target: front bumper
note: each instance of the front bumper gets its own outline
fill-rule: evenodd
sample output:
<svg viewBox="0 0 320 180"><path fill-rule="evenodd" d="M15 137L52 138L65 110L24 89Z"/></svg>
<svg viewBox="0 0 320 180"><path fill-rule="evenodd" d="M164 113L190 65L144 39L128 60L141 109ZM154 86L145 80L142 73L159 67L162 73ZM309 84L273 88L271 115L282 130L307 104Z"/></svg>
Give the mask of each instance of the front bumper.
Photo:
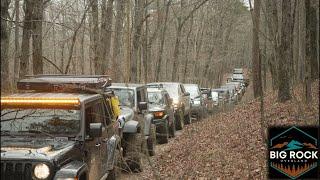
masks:
<svg viewBox="0 0 320 180"><path fill-rule="evenodd" d="M203 106L199 105L193 105L192 103L191 110L191 114L193 115L197 115L201 113L203 109Z"/></svg>

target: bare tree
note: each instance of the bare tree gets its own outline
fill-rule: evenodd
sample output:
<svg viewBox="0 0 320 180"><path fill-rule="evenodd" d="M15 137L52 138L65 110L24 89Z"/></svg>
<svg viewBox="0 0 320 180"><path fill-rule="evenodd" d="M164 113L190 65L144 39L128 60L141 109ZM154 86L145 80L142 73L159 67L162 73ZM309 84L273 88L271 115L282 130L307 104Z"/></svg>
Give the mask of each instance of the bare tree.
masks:
<svg viewBox="0 0 320 180"><path fill-rule="evenodd" d="M261 1L259 0L255 0L254 3L254 7L252 15L253 28L252 49L252 72L254 96L256 98L261 96L262 94L261 74L261 65L259 41L259 34L260 28L259 30L260 18L260 9ZM250 3L250 11L252 12L251 0Z"/></svg>
<svg viewBox="0 0 320 180"><path fill-rule="evenodd" d="M279 73L279 78L278 99L280 102L284 102L290 99L291 99L290 88L290 82L288 70L289 63L292 61L292 57L290 53L290 48L291 48L290 44L291 36L291 30L292 24L291 26L292 21L291 16L291 2L289 1L283 1L282 4L282 15L281 32L281 36L279 52L279 57L278 59L279 65L278 69Z"/></svg>
<svg viewBox="0 0 320 180"><path fill-rule="evenodd" d="M121 64L120 50L120 45L123 33L123 24L125 8L126 2L123 0L118 0L116 3L116 13L117 11L115 26L115 35L113 45L114 47L112 59L112 71L111 73L113 78L116 81L120 80L119 75L123 73L119 73Z"/></svg>
<svg viewBox="0 0 320 180"><path fill-rule="evenodd" d="M132 51L130 73L131 71L130 78L130 82L137 82L138 80L138 66L137 66L139 59L139 54L138 54L141 38L141 34L143 19L143 15L144 1L139 0L135 0L134 13L134 21L133 25L134 31L132 43Z"/></svg>
<svg viewBox="0 0 320 180"><path fill-rule="evenodd" d="M7 23L8 22L4 20L7 19L8 15L9 15L8 10L10 2L10 0L2 0L1 3L1 87L4 87L4 89L8 89L10 88L9 71L9 61L8 56L9 40Z"/></svg>
<svg viewBox="0 0 320 180"><path fill-rule="evenodd" d="M33 0L26 0L25 2L24 0L25 6L25 13L23 27L23 33L21 46L21 50L20 69L19 76L20 78L25 76L29 71L27 70L29 69L30 43L32 24L31 24L33 8L34 8L34 4Z"/></svg>
<svg viewBox="0 0 320 180"><path fill-rule="evenodd" d="M42 28L43 16L44 4L43 0L34 0L34 7L32 17L32 43L33 51L32 55L33 63L33 74L43 74L43 66L42 47Z"/></svg>
<svg viewBox="0 0 320 180"><path fill-rule="evenodd" d="M106 73L105 72L108 66L109 60L110 62L111 52L110 54L111 46L112 24L113 20L113 4L114 0L108 0L106 6L106 0L103 0L102 2L101 13L101 21L100 42L99 46L100 50L99 51L100 55L99 56L101 63L102 73Z"/></svg>

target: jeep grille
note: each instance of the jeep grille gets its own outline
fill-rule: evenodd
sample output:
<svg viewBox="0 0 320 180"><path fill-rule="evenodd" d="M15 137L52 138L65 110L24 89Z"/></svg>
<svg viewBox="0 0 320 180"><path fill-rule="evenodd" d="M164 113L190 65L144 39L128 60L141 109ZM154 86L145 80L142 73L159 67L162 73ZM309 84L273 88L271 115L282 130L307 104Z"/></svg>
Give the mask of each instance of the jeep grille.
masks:
<svg viewBox="0 0 320 180"><path fill-rule="evenodd" d="M32 163L13 162L1 162L1 179L12 180L32 180Z"/></svg>

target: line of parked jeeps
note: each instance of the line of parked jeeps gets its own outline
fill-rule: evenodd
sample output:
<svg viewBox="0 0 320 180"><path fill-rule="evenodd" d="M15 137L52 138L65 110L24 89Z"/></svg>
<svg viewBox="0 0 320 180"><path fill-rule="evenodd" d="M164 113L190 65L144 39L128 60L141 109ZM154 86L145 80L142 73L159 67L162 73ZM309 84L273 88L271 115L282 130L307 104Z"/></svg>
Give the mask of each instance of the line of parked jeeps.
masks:
<svg viewBox="0 0 320 180"><path fill-rule="evenodd" d="M61 180L76 179L80 180L89 179L117 179L121 171L138 172L142 171L142 159L144 155L151 156L155 155L155 145L166 143L176 135L176 131L183 129L185 124L191 124L194 119L198 120L213 112L224 102L237 102L245 91L246 81L243 77L242 69L235 69L233 76L227 84L218 89L201 88L196 84L184 84L176 82L162 82L143 84L111 83L110 77L101 75L83 76L63 75L42 75L30 76L19 81L17 85L19 92L1 98L1 179L12 180L18 179L25 180L33 179L44 180L50 179ZM112 99L115 95L119 100L121 113L117 117L113 108Z"/></svg>

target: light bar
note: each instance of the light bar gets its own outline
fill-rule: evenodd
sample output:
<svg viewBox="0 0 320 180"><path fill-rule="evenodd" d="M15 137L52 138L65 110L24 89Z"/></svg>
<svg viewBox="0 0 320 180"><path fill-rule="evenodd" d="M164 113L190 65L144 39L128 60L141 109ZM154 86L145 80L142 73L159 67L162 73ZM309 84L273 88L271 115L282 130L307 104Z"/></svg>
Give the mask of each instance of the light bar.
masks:
<svg viewBox="0 0 320 180"><path fill-rule="evenodd" d="M80 101L79 98L66 97L62 98L58 97L50 98L52 97L1 97L1 107L22 108L31 107L50 108L54 107L69 108L75 107L80 105Z"/></svg>

